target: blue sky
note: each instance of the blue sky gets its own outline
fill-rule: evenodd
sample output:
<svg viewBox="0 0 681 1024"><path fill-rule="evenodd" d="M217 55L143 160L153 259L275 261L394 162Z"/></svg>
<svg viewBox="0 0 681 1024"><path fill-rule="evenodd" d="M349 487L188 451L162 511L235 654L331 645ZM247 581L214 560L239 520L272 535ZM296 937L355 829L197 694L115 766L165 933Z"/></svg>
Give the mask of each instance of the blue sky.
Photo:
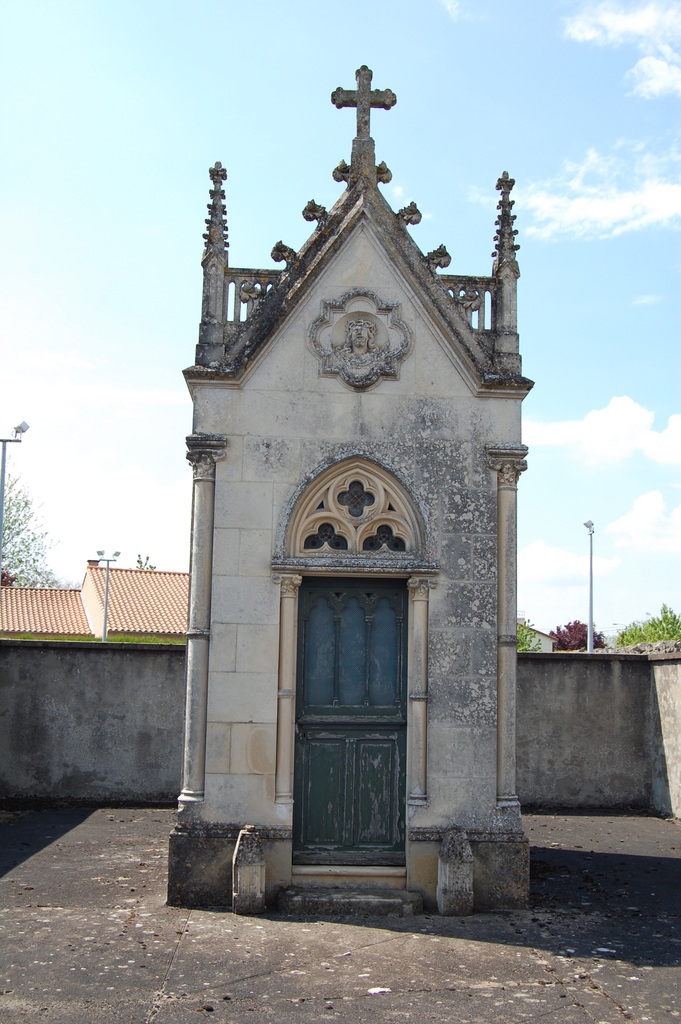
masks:
<svg viewBox="0 0 681 1024"><path fill-rule="evenodd" d="M335 110L328 97L335 86L354 87L354 70L364 62L374 70L374 86L396 91L397 107L371 116L377 154L394 172L385 194L396 209L414 199L425 216L413 235L424 252L446 243L453 273L489 274L499 173L506 169L514 177L520 248L519 315L524 372L537 383L524 405L524 441L530 446L529 467L519 485L519 608L543 630L587 614L588 534L582 522L595 521L595 625L606 630L657 611L664 600L681 611L681 358L679 301L681 266L681 1L588 3L571 0L425 0L369 5L361 0L240 3L160 0L2 3L0 117L5 156L0 164L1 436L23 419L32 427L10 460L37 502L54 545L49 555L56 573L78 583L96 548L121 549L120 565L133 565L139 552L161 568L186 569L188 561L190 471L183 452L192 412L180 370L192 362L200 311L202 238L211 164L220 159L230 175L226 184L231 265L271 267L271 246L279 239L298 249L310 231L300 212L310 198L330 208L341 192L330 173L341 158L349 159L355 113Z"/></svg>

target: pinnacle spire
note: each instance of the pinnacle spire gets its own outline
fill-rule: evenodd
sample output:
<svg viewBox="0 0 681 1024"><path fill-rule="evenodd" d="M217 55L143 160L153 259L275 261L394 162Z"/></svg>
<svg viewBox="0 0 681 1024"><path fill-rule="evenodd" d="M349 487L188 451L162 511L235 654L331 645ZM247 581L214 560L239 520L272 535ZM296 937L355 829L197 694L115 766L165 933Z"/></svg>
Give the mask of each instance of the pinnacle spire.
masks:
<svg viewBox="0 0 681 1024"><path fill-rule="evenodd" d="M496 183L496 189L502 193L497 208L499 212L496 222L497 232L494 237L495 249L492 255L494 259L493 272L495 276L503 266L509 266L515 275L519 276L519 269L515 254L520 247L515 242L515 237L519 233L512 227L517 217L511 212L515 202L508 197L515 184L515 179L509 177L508 171L504 171Z"/></svg>
<svg viewBox="0 0 681 1024"><path fill-rule="evenodd" d="M213 183L213 187L210 191L211 202L207 206L210 216L205 221L208 231L202 235L206 243L203 258L204 262L209 255L214 254L222 258L227 265L228 255L228 236L224 200L226 196L221 184L227 179L227 173L218 160L209 170L209 175Z"/></svg>

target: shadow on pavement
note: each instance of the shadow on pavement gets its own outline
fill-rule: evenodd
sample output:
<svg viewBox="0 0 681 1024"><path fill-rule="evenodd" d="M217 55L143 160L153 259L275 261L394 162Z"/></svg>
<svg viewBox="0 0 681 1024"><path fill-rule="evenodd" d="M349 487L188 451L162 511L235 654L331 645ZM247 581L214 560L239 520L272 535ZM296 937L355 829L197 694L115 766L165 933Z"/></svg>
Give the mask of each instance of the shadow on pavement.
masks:
<svg viewBox="0 0 681 1024"><path fill-rule="evenodd" d="M81 807L77 808L56 808L52 810L8 811L0 811L0 877L1 877L81 824L94 812L95 808Z"/></svg>

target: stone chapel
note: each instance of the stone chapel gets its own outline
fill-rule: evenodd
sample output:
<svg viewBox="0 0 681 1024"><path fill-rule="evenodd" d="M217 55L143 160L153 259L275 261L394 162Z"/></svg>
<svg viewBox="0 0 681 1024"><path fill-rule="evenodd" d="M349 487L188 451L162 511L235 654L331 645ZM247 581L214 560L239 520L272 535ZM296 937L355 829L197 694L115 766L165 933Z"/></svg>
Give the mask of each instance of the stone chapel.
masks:
<svg viewBox="0 0 681 1024"><path fill-rule="evenodd" d="M521 403L533 385L521 372L516 315L517 260L510 175L502 173L491 277L450 274L446 247L423 254L411 233L422 217L414 202L395 212L380 190L392 174L375 156L370 112L396 104L393 91L371 89L372 73L366 66L356 72L356 90L335 89L332 104L357 109L350 164L342 160L332 175L345 190L330 211L310 200L301 213L313 231L298 253L280 241L271 250L276 270L229 266L223 165L212 166L201 323L194 365L183 372L193 400L193 427L186 446L194 474L183 784L176 828L170 838L169 903L183 905L229 905L233 893L232 860L240 830L252 825L267 903L330 885L341 891L399 890L446 914L523 905L529 889L529 858L515 785L516 595L516 488L528 452L521 442Z"/></svg>

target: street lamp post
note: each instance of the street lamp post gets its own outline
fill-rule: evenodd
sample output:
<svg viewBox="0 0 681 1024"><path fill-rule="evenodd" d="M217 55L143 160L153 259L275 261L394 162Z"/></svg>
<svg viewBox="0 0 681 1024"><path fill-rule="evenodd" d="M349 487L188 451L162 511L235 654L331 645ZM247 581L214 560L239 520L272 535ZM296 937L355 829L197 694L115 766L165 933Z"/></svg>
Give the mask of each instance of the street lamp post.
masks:
<svg viewBox="0 0 681 1024"><path fill-rule="evenodd" d="M107 638L108 612L109 576L110 564L116 561L121 551L115 551L112 556L106 558L104 550L100 550L96 552L100 561L104 561L106 565L105 580L104 611L103 609L103 625L101 642L106 642Z"/></svg>
<svg viewBox="0 0 681 1024"><path fill-rule="evenodd" d="M594 524L590 519L583 524L587 528L589 535L589 603L588 622L587 645L587 653L593 653L593 544Z"/></svg>
<svg viewBox="0 0 681 1024"><path fill-rule="evenodd" d="M4 504L5 482L6 460L6 445L9 443L20 443L25 432L29 429L29 425L24 421L13 429L13 437L0 440L2 444L2 450L0 474L0 586L2 577L2 549L4 522Z"/></svg>

